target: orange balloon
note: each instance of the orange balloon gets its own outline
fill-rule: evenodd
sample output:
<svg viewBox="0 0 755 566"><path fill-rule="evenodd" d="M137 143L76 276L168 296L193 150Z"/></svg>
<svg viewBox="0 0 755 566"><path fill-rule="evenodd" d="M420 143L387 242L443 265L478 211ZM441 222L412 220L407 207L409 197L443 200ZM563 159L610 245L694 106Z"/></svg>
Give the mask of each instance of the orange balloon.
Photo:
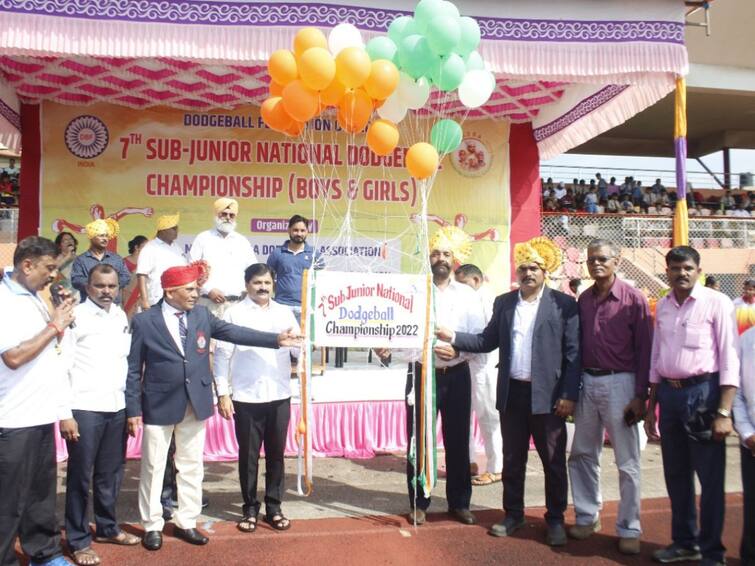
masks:
<svg viewBox="0 0 755 566"><path fill-rule="evenodd" d="M340 81L348 88L356 88L362 86L369 76L371 71L371 60L364 48L354 47L349 47L340 51L336 57L336 75Z"/></svg>
<svg viewBox="0 0 755 566"><path fill-rule="evenodd" d="M274 81L284 86L297 78L298 74L298 69L296 60L293 53L289 50L281 49L273 52L270 57L268 63L268 70L270 75Z"/></svg>
<svg viewBox="0 0 755 566"><path fill-rule="evenodd" d="M346 87L335 78L327 87L320 92L321 102L328 106L338 106L345 93Z"/></svg>
<svg viewBox="0 0 755 566"><path fill-rule="evenodd" d="M272 80L269 85L269 93L271 97L278 97L282 96L282 93L284 86Z"/></svg>
<svg viewBox="0 0 755 566"><path fill-rule="evenodd" d="M318 91L325 89L334 79L336 71L336 65L334 59L328 50L320 47L312 47L304 52L299 58L299 65L298 67L302 82L309 88Z"/></svg>
<svg viewBox="0 0 755 566"><path fill-rule="evenodd" d="M282 132L291 137L296 137L300 136L304 129L306 125L305 123L292 120L291 125Z"/></svg>
<svg viewBox="0 0 755 566"><path fill-rule="evenodd" d="M384 100L394 92L398 85L400 74L394 63L383 59L372 61L370 74L364 85L365 90L373 99Z"/></svg>
<svg viewBox="0 0 755 566"><path fill-rule="evenodd" d="M362 89L355 89L345 93L340 103L338 117L340 123L345 130L352 133L356 133L362 131L367 124L372 114L373 108L372 100L366 92Z"/></svg>
<svg viewBox="0 0 755 566"><path fill-rule="evenodd" d="M293 120L284 108L281 97L271 97L264 101L261 107L260 112L264 122L271 128L277 131L283 131L290 127Z"/></svg>
<svg viewBox="0 0 755 566"><path fill-rule="evenodd" d="M294 39L294 52L297 58L309 49L315 47L326 49L328 48L328 43L326 37L319 29L312 27L305 27L298 31Z"/></svg>
<svg viewBox="0 0 755 566"><path fill-rule="evenodd" d="M416 179L421 180L429 178L436 172L439 162L439 156L436 149L430 144L425 142L418 142L411 146L407 152L405 159L407 168L410 174Z"/></svg>
<svg viewBox="0 0 755 566"><path fill-rule="evenodd" d="M378 119L372 123L367 132L367 144L374 153L380 156L385 156L390 154L397 147L399 140L399 133L398 129L394 123L388 120L382 119Z"/></svg>
<svg viewBox="0 0 755 566"><path fill-rule="evenodd" d="M282 96L283 106L291 117L298 122L305 122L316 115L319 105L319 98L317 92L307 88L300 80L294 80L284 87Z"/></svg>

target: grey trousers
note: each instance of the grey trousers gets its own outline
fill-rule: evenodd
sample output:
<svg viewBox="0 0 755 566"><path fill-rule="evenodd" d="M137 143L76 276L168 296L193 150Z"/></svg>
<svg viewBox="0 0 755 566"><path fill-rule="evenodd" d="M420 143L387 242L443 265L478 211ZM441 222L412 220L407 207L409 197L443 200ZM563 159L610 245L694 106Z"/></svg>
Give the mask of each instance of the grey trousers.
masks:
<svg viewBox="0 0 755 566"><path fill-rule="evenodd" d="M619 473L620 501L616 525L617 536L624 538L639 538L641 533L640 524L640 458L639 435L637 425L629 427L624 422L623 413L625 406L635 397L635 374L627 372L597 377L583 373L583 388L574 414L575 430L569 462L570 479L577 525L589 525L597 521L602 504L600 491L600 458L606 429L609 435Z"/></svg>

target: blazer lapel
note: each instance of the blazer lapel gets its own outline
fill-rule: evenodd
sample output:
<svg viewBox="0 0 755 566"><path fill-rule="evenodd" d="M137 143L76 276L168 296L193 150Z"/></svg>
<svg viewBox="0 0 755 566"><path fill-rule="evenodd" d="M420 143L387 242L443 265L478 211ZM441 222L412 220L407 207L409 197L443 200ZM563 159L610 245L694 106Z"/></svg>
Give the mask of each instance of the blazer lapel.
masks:
<svg viewBox="0 0 755 566"><path fill-rule="evenodd" d="M552 295L550 288L546 285L543 290L543 295L542 295L536 316L533 332L533 336L536 334L540 326L548 319L548 315L551 309Z"/></svg>
<svg viewBox="0 0 755 566"><path fill-rule="evenodd" d="M510 353L513 349L513 323L519 295L518 292L512 292L507 296L502 309L503 311L504 327L502 330L508 334L509 342L508 346Z"/></svg>
<svg viewBox="0 0 755 566"><path fill-rule="evenodd" d="M174 340L165 322L162 311L162 301L150 309L151 321L157 332L158 337L159 336L165 337L165 340L177 354L182 355L180 350Z"/></svg>

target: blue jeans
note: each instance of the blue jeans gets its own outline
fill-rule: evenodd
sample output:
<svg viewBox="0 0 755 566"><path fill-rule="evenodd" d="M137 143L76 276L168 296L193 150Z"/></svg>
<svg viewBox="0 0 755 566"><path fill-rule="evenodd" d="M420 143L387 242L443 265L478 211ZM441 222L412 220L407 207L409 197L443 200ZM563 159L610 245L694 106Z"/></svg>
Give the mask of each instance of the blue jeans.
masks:
<svg viewBox="0 0 755 566"><path fill-rule="evenodd" d="M717 378L685 387L678 390L663 382L659 385L657 396L660 408L660 418L659 425L665 480L672 508L672 538L675 543L687 548L699 544L703 557L720 562L724 561L725 549L721 539L724 522L725 504L725 442L694 440L688 436L685 425L696 410L703 406L714 413L718 407L720 392ZM701 483L700 526L698 531L694 478L695 473Z"/></svg>

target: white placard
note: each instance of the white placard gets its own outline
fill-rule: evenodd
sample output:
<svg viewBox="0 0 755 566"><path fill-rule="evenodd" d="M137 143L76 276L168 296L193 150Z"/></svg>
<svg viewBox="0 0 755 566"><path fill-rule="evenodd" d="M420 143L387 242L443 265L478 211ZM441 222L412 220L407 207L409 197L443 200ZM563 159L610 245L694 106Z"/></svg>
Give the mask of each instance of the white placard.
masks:
<svg viewBox="0 0 755 566"><path fill-rule="evenodd" d="M422 348L424 333L428 280L429 275L388 274L319 271L315 273L313 310L314 326L313 343L318 346L349 347Z"/></svg>

